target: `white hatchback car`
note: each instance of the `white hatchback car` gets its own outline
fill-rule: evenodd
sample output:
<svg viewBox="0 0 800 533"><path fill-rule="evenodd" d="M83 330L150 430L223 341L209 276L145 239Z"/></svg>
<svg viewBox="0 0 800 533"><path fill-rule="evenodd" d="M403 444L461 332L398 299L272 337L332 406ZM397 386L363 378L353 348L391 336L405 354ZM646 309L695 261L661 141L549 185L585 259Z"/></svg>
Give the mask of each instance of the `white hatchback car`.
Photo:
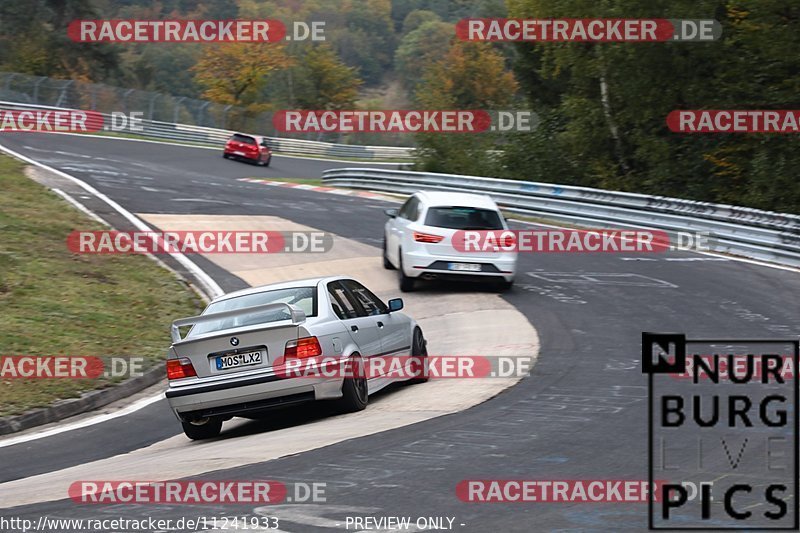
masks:
<svg viewBox="0 0 800 533"><path fill-rule="evenodd" d="M453 235L460 230L509 230L508 226L494 201L487 195L459 193L421 191L411 195L399 210L389 209L384 212L390 217L385 225L383 245L383 263L385 268L398 270L401 290L405 292L413 290L417 279L444 279L472 281L492 281L498 283L503 290L511 289L516 271L517 251L502 251L466 252L457 250L452 243Z"/></svg>

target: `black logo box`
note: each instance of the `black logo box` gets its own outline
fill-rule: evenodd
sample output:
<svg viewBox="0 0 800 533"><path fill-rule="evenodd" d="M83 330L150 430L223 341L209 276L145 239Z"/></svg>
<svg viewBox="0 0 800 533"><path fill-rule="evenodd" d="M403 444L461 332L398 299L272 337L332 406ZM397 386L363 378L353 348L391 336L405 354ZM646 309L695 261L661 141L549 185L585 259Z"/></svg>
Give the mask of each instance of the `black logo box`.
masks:
<svg viewBox="0 0 800 533"><path fill-rule="evenodd" d="M792 361L793 365L793 425L794 442L792 447L794 451L794 468L793 477L794 491L792 495L794 520L793 524L774 527L759 525L756 529L765 530L774 530L797 531L800 527L800 473L797 468L800 463L800 414L798 410L800 399L800 341L789 339L701 339L687 340L685 334L675 333L656 333L642 332L642 371L648 375L648 478L650 487L654 487L654 472L653 464L654 441L653 398L654 378L656 374L682 374L686 371L687 344L726 345L760 345L779 344L793 347ZM656 527L654 511L654 489L648 492L648 526L650 530L695 531L699 530L736 531L754 529L753 524L744 524L739 527L721 527L716 525L700 526L684 526L670 525L666 527ZM653 360L654 348L673 357L669 359L659 356L658 361Z"/></svg>

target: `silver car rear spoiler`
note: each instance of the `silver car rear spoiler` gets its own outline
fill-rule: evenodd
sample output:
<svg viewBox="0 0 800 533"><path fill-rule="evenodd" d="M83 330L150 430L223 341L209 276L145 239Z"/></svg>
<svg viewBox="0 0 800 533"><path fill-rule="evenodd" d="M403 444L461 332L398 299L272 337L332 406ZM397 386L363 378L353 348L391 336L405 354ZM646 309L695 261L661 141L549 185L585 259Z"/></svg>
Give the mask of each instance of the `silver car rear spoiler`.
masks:
<svg viewBox="0 0 800 533"><path fill-rule="evenodd" d="M291 323L295 325L303 323L306 319L305 312L297 306L286 303L272 303L214 313L183 318L173 321L171 328L171 337L173 343L181 342L183 339L180 334L180 327L190 326L222 319L240 316L257 312L272 311L287 308L291 315Z"/></svg>

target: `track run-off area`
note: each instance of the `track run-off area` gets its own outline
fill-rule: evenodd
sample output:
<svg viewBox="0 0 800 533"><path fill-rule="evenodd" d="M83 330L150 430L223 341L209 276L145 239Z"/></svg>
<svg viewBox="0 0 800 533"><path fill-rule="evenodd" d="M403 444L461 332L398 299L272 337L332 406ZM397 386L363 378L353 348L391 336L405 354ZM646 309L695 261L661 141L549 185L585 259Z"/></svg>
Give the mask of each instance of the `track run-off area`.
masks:
<svg viewBox="0 0 800 533"><path fill-rule="evenodd" d="M150 388L123 403L58 424L0 438L0 501L5 516L76 518L100 517L275 516L284 532L344 530L347 516L450 517L455 531L641 531L647 528L647 503L464 503L455 494L459 481L473 479L581 480L590 479L647 480L647 378L642 372L640 347L642 331L683 332L692 338L795 338L800 330L800 276L797 271L727 257L686 252L659 253L520 254L515 288L506 294L482 286L428 283L405 295L406 312L419 321L429 341L429 353L527 356L536 361L530 374L522 379L435 380L419 385L396 385L372 397L366 411L341 416L322 415L312 407L277 412L272 419L226 421L220 438L197 443L186 438L163 397L164 383ZM386 208L398 206L397 200L351 196L242 181L246 178L319 178L324 169L374 165L275 155L268 169L222 159L220 151L170 144L74 135L3 133L0 144L8 150L79 179L152 228L164 230L318 230L334 234L333 248L325 254L226 255L186 256L224 291L289 279L342 274L358 279L384 299L400 296L395 272L383 270L379 256ZM68 485L77 480L168 480L190 478L225 480L277 480L286 483L325 483L325 503L282 503L274 506L78 505L68 498ZM135 229L130 220L82 187L44 169L31 167L31 176L65 194L121 231ZM166 351L172 317L153 316L152 327L163 330ZM186 265L165 258L170 267L189 276Z"/></svg>

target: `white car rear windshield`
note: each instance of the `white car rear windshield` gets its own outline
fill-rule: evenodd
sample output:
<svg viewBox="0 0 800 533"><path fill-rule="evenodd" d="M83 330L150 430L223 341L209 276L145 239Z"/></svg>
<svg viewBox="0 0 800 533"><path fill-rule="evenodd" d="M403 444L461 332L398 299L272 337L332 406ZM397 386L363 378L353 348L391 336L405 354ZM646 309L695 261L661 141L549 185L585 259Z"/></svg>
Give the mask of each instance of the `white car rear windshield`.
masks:
<svg viewBox="0 0 800 533"><path fill-rule="evenodd" d="M204 315L274 303L286 303L300 307L309 318L317 315L316 287L295 287L261 292L228 299L213 303L202 313ZM233 328L292 319L288 309L284 308L274 311L264 311L249 313L195 325L186 337L191 337L205 333Z"/></svg>
<svg viewBox="0 0 800 533"><path fill-rule="evenodd" d="M491 230L504 229L502 223L499 213L493 210L469 207L432 207L428 209L424 224L428 226L461 230Z"/></svg>

